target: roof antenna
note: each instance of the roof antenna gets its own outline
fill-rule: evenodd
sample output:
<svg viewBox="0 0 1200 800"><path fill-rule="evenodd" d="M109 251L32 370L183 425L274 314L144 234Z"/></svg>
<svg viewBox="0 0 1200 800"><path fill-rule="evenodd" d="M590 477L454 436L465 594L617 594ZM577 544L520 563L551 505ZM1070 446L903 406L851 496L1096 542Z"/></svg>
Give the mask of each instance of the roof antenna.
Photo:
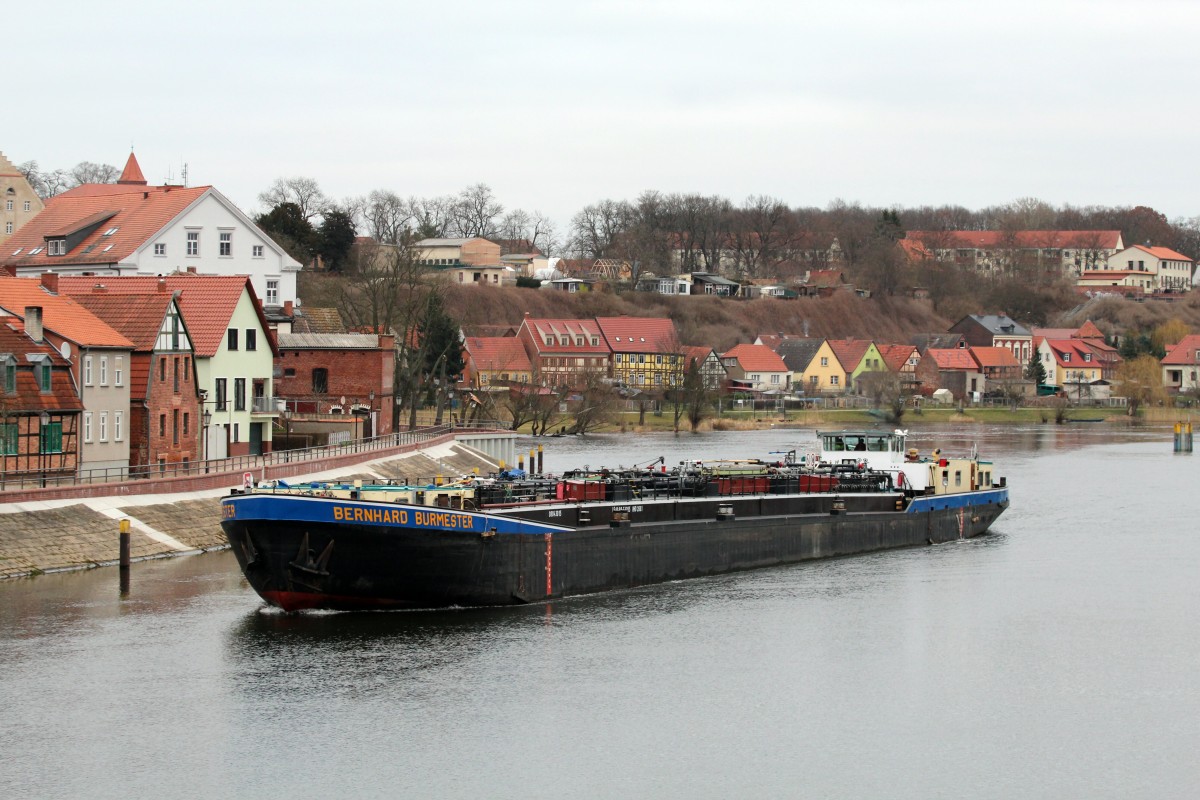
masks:
<svg viewBox="0 0 1200 800"><path fill-rule="evenodd" d="M186 189L189 185L188 180L188 163L184 161L182 168L181 175L182 184Z"/></svg>

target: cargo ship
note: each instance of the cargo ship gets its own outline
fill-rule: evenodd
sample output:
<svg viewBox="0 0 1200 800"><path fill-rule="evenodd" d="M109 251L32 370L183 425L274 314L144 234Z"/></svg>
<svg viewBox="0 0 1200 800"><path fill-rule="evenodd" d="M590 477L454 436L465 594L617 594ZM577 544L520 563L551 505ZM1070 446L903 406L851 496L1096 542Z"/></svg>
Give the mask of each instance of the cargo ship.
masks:
<svg viewBox="0 0 1200 800"><path fill-rule="evenodd" d="M658 462L638 468L574 470L556 476L510 471L488 476L471 475L446 484L409 485L265 482L235 490L222 500L222 526L247 580L264 601L283 610L425 608L521 604L829 557L964 539L983 534L1008 506L1007 480L994 474L992 463L977 456L952 457L906 449L906 431L821 431L811 452L789 451L771 459Z"/></svg>

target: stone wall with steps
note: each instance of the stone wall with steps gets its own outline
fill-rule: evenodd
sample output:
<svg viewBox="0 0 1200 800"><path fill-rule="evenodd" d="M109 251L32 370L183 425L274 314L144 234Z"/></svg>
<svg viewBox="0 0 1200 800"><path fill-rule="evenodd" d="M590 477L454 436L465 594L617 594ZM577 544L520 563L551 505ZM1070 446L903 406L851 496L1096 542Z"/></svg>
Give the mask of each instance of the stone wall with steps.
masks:
<svg viewBox="0 0 1200 800"><path fill-rule="evenodd" d="M227 488L180 495L127 496L0 504L0 578L26 576L46 572L116 564L119 557L118 520L124 516L131 520L131 557L136 560L221 549L227 546L220 525L220 498L229 492ZM497 464L486 455L454 441L431 448L345 469L332 473L304 476L291 482L317 481L344 482L407 478L414 483L431 484L439 475L452 480L478 469L482 475L496 470Z"/></svg>

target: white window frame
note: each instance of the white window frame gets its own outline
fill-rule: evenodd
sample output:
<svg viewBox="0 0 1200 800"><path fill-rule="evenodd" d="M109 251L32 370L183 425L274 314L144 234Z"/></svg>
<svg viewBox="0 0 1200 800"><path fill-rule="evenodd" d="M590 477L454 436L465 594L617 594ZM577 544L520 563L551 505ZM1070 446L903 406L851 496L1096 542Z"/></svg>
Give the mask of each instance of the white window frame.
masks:
<svg viewBox="0 0 1200 800"><path fill-rule="evenodd" d="M123 356L116 356L114 366L114 386L119 387L123 386Z"/></svg>
<svg viewBox="0 0 1200 800"><path fill-rule="evenodd" d="M84 358L84 386L93 386L93 357L89 355Z"/></svg>
<svg viewBox="0 0 1200 800"><path fill-rule="evenodd" d="M99 373L99 385L103 387L108 385L108 360L106 356L100 356Z"/></svg>
<svg viewBox="0 0 1200 800"><path fill-rule="evenodd" d="M114 435L113 440L118 442L123 440L123 412L118 410L114 412Z"/></svg>
<svg viewBox="0 0 1200 800"><path fill-rule="evenodd" d="M258 245L252 245L252 257L257 258L264 258L264 246L260 244Z"/></svg>
<svg viewBox="0 0 1200 800"><path fill-rule="evenodd" d="M200 230L188 230L186 233L186 255L189 257L200 257L200 244L199 240L200 234Z"/></svg>
<svg viewBox="0 0 1200 800"><path fill-rule="evenodd" d="M99 441L103 443L108 441L108 411L101 411L99 414Z"/></svg>
<svg viewBox="0 0 1200 800"><path fill-rule="evenodd" d="M265 303L268 305L279 305L279 279L266 279ZM255 247L261 248L263 246L259 245Z"/></svg>
<svg viewBox="0 0 1200 800"><path fill-rule="evenodd" d="M84 411L84 443L91 443L93 439L93 431L92 427L93 423L93 412L89 411Z"/></svg>
<svg viewBox="0 0 1200 800"><path fill-rule="evenodd" d="M228 230L220 230L218 233L218 257L225 258L232 258L232 229Z"/></svg>
<svg viewBox="0 0 1200 800"><path fill-rule="evenodd" d="M23 208L24 211L27 212L31 211L31 201L26 200L28 201L24 201Z"/></svg>
<svg viewBox="0 0 1200 800"><path fill-rule="evenodd" d="M154 257L166 257L166 243L154 243Z"/></svg>

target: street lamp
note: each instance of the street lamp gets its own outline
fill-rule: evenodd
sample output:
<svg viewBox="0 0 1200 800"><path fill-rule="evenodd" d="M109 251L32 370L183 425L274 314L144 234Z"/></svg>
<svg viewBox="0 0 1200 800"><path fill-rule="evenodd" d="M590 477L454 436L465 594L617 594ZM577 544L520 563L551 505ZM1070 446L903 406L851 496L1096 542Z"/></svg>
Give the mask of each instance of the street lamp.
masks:
<svg viewBox="0 0 1200 800"><path fill-rule="evenodd" d="M39 417L40 426L39 433L39 464L40 482L43 489L46 485L46 477L45 458L49 442L48 431L47 431L50 421L50 414L46 411L42 411Z"/></svg>
<svg viewBox="0 0 1200 800"><path fill-rule="evenodd" d="M207 444L209 427L212 420L212 411L202 405L203 410L202 415L203 437L203 457L205 464L205 472L208 472L208 448Z"/></svg>

